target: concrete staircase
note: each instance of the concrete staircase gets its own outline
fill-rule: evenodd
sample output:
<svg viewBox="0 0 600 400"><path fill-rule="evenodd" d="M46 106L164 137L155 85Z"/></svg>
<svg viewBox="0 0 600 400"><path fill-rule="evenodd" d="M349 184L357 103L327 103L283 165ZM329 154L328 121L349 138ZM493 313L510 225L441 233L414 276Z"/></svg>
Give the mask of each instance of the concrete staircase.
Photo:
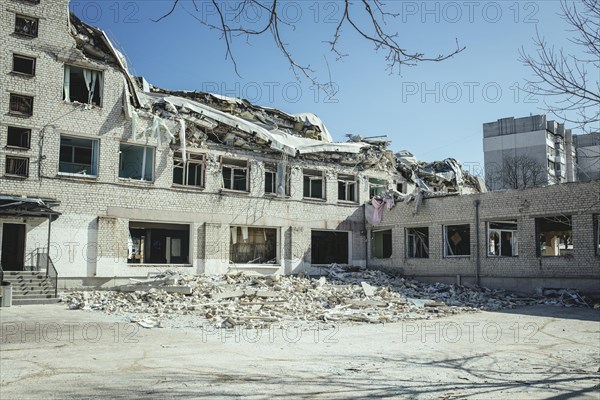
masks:
<svg viewBox="0 0 600 400"><path fill-rule="evenodd" d="M17 271L4 271L4 281L11 281L12 291L12 305L49 304L56 303L60 300L55 297L55 289L52 280L47 277L45 272Z"/></svg>

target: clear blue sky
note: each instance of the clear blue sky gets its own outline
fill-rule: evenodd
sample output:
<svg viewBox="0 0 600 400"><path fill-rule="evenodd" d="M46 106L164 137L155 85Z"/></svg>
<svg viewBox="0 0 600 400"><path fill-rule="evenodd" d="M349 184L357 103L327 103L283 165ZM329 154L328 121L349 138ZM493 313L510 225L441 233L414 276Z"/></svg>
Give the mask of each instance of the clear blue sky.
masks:
<svg viewBox="0 0 600 400"><path fill-rule="evenodd" d="M180 7L168 18L157 23L150 20L166 13L172 3L166 0L146 1L101 1L73 0L70 7L83 20L106 31L128 58L132 71L158 86L170 89L204 90L247 99L254 103L277 108L290 113L313 112L322 118L336 140L344 140L347 133L369 136L386 135L391 139L393 150L407 149L425 161L454 157L476 172L477 164L482 164L482 123L510 116L522 116L543 112L541 101L518 92L531 72L518 61L518 48L533 49L532 42L536 29L552 43L567 48L572 45L565 40L569 34L558 14L561 4L557 1L523 2L510 1L486 2L410 2L388 1L387 6L401 14L396 20L388 19L388 28L399 33L399 41L407 50L422 51L431 56L451 51L457 40L466 50L447 61L402 68L401 73L388 74L383 54L374 53L372 46L346 27L339 46L349 56L338 62L323 41L329 40L341 15L340 1L308 1L285 2L287 20L297 22L295 31L283 27L286 42L300 63L309 63L324 80L328 75L327 60L333 81L340 89L333 100L317 93L307 80L297 83L287 64L268 36L252 39L249 45L243 38L236 38L233 46L241 78L236 74L232 63L225 59L225 44L216 31L208 29ZM202 10L194 14L202 20L215 22L214 10L198 0ZM186 9L193 11L192 1L180 1ZM256 16L245 15L248 21Z"/></svg>

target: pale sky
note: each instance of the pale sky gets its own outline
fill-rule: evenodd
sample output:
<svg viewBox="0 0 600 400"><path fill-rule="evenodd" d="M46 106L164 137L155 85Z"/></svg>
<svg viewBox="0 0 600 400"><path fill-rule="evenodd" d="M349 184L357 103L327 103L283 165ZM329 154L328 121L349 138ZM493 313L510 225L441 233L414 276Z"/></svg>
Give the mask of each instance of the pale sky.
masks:
<svg viewBox="0 0 600 400"><path fill-rule="evenodd" d="M190 0L183 1L174 14L158 23L151 20L167 12L172 3L166 0L146 1L94 1L80 0L71 2L71 9L84 21L105 30L126 55L133 73L144 77L151 83L162 88L208 91L246 99L256 104L278 108L289 113L312 112L321 117L336 140L344 141L347 133L369 136L388 135L394 151L408 149L419 159L429 161L452 157L461 161L466 168L476 173L483 163L482 124L499 118L544 113L542 101L518 91L532 73L518 61L520 46L533 50L532 40L537 30L551 43L569 50L569 33L559 15L559 1L522 2L510 1L484 2L473 1L387 2L386 6L400 15L387 21L389 30L399 33L398 42L409 51L419 51L432 56L453 51L457 42L467 49L450 60L402 68L399 74L386 71L385 54L374 52L372 44L361 39L346 26L339 47L349 56L338 62L324 41L330 40L342 11L340 1L284 1L285 20L296 24L296 30L283 27L284 38L299 63L311 65L325 81L329 75L339 90L333 99L315 90L307 80L296 81L286 61L268 36L253 39L248 44L244 38L235 38L233 46L241 77L236 74L232 63L225 59L225 44L217 31L211 30L188 14L187 9L202 21L215 21L216 15L209 2L197 1L201 9L196 13ZM244 15L245 21L253 21L257 16ZM229 10L225 17L232 19L236 12Z"/></svg>

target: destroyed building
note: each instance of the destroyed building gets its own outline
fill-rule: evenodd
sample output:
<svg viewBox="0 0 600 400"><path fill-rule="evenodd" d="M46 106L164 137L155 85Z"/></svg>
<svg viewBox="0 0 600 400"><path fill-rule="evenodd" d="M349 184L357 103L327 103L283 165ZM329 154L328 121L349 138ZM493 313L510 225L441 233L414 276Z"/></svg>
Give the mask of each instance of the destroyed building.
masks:
<svg viewBox="0 0 600 400"><path fill-rule="evenodd" d="M125 59L104 32L68 14L68 1L29 1L1 0L2 20L0 30L4 43L0 65L2 69L0 106L3 110L0 128L0 206L1 264L4 271L49 270L61 287L96 285L112 286L131 277L143 277L166 268L185 274L217 274L233 271L248 271L263 274L321 274L331 263L368 267L371 263L371 231L365 228L374 208L403 201L407 209L426 209L431 197L448 196L455 198L487 191L482 180L465 172L454 158L432 163L419 162L408 152L393 153L386 138L349 135L347 142L335 142L322 120L312 113L292 114L216 94L161 89L130 73ZM377 232L377 256L397 255L398 236Z"/></svg>

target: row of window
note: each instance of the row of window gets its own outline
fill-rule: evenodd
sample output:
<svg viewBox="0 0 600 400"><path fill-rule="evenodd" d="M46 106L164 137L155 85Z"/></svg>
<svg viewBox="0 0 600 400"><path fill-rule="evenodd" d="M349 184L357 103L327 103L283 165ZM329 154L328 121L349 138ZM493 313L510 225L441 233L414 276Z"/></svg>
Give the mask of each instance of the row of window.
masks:
<svg viewBox="0 0 600 400"><path fill-rule="evenodd" d="M64 174L91 177L96 177L98 173L99 140L60 135L59 173ZM119 178L139 180L151 182L154 178L155 149L151 147L122 143L120 147ZM173 184L205 188L206 155L187 152L184 156L180 151L174 153L173 164ZM248 161L230 158L222 158L222 187L229 190L249 192L249 168ZM281 164L265 163L264 189L267 194L289 195L290 181L290 170ZM303 196L307 198L325 199L325 187L323 171L305 169L303 179ZM338 179L338 201L357 202L357 184L355 176L339 174ZM31 139L31 129L8 126L7 147L29 150ZM12 176L28 177L29 158L7 155L5 173ZM387 189L387 181L369 178L370 196L375 196Z"/></svg>
<svg viewBox="0 0 600 400"><path fill-rule="evenodd" d="M538 238L536 250L537 256L565 256L572 255L574 250L572 222L572 216L558 216L535 218L536 234ZM487 257L514 257L519 256L517 220L487 222ZM463 225L450 225L444 226L443 235L443 257L471 256L470 225ZM405 254L407 258L429 258L429 227L424 227L405 228ZM372 257L377 258L390 258L392 254L392 230L380 230L372 232ZM594 238L596 250L596 255L600 255L600 223L596 216Z"/></svg>

